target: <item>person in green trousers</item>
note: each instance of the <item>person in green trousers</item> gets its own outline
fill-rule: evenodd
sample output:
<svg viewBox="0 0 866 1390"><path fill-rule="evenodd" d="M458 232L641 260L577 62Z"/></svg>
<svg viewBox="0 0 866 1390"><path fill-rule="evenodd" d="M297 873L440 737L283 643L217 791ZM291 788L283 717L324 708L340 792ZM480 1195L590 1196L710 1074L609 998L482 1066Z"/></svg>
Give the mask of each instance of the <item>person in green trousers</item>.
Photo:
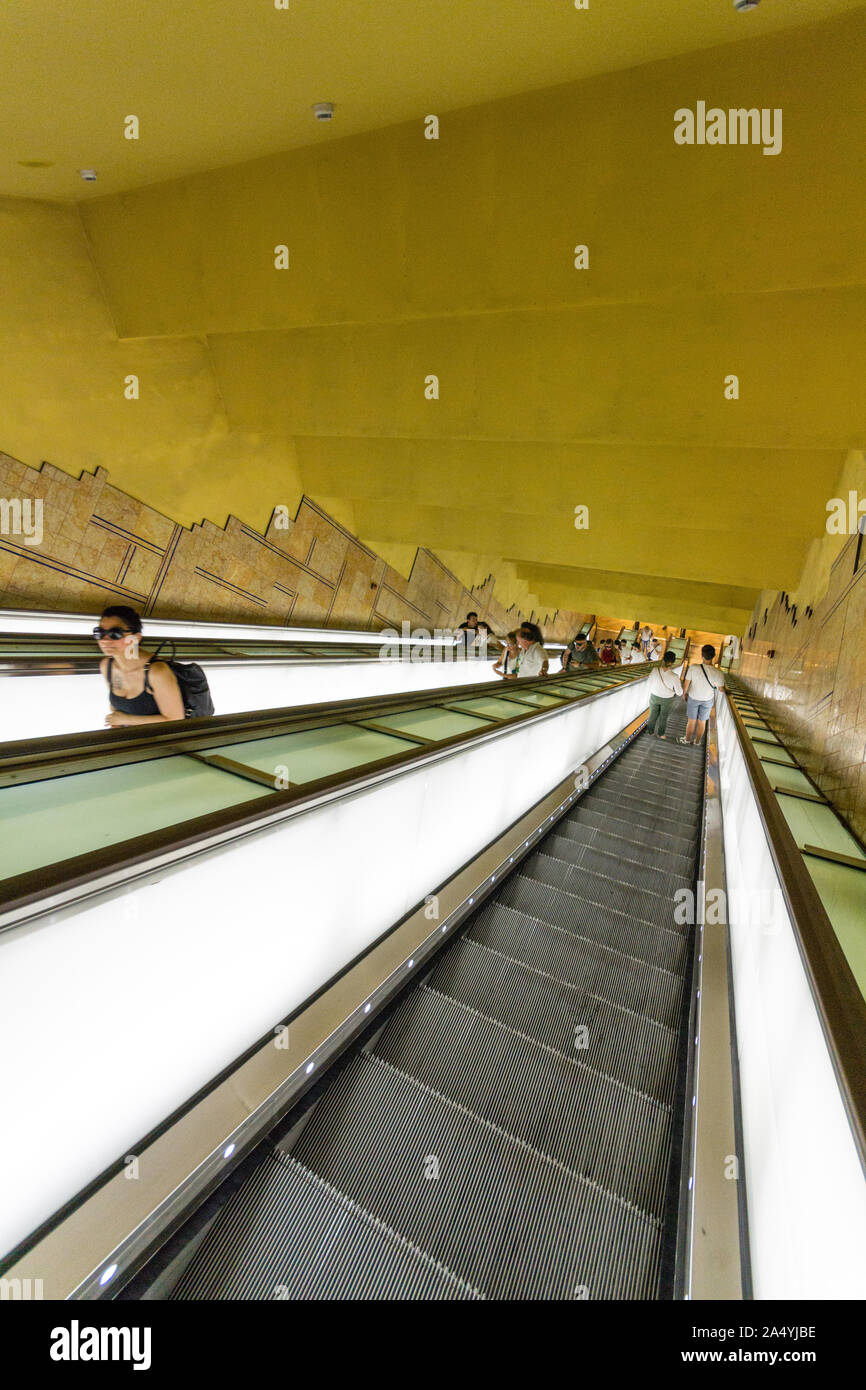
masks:
<svg viewBox="0 0 866 1390"><path fill-rule="evenodd" d="M649 703L649 715L647 725L647 733L666 740L666 729L674 697L682 697L683 691L681 683L673 668L677 658L673 652L667 651L660 663L653 665L648 681Z"/></svg>

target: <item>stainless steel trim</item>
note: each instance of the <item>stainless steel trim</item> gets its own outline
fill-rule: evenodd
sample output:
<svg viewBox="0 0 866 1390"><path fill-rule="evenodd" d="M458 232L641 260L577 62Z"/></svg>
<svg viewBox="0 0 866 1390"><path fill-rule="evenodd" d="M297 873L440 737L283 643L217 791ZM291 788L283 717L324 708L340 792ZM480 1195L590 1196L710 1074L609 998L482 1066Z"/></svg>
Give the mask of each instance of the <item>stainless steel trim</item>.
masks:
<svg viewBox="0 0 866 1390"><path fill-rule="evenodd" d="M809 844L805 844L801 848L802 854L820 858L862 871L866 871L866 860Z"/></svg>
<svg viewBox="0 0 866 1390"><path fill-rule="evenodd" d="M415 732L411 733L385 725L374 720L366 719L349 721L355 727L398 738L423 746L430 746L438 741Z"/></svg>
<svg viewBox="0 0 866 1390"><path fill-rule="evenodd" d="M743 1155L737 1143L735 1072L736 1041L732 1021L732 984L729 962L729 933L726 905L720 922L705 922L708 895L712 904L727 903L716 713L713 709L708 723L704 810L697 901L696 948L696 987L690 1044L695 1047L692 1084L686 1096L687 1114L692 1116L688 1163L689 1189L685 1297L694 1300L739 1300L743 1298L743 1256L740 1233L745 1216Z"/></svg>
<svg viewBox="0 0 866 1390"><path fill-rule="evenodd" d="M266 786L273 791L276 786L276 778L253 767L225 757L221 755L202 752L189 752L186 756L210 766L229 773L247 781ZM286 788L295 785L288 781Z"/></svg>
<svg viewBox="0 0 866 1390"><path fill-rule="evenodd" d="M827 798L821 795L809 793L797 790L774 785L771 774L765 774L772 790L778 796L788 796L813 802L820 804L829 805Z"/></svg>
<svg viewBox="0 0 866 1390"><path fill-rule="evenodd" d="M128 1182L125 1170L116 1173L73 1208L4 1272L4 1278L41 1278L45 1299L91 1299L110 1295L181 1223L187 1214L245 1158L279 1116L293 1106L407 980L410 968L416 977L424 963L503 876L532 849L537 838L573 804L642 728L648 711L643 711L581 767L579 783L572 773L430 897L437 897L439 916L432 927L426 900L290 1021L285 1035L275 1026L275 1035L139 1153L139 1179ZM115 1264L121 1277L103 1286L100 1282Z"/></svg>

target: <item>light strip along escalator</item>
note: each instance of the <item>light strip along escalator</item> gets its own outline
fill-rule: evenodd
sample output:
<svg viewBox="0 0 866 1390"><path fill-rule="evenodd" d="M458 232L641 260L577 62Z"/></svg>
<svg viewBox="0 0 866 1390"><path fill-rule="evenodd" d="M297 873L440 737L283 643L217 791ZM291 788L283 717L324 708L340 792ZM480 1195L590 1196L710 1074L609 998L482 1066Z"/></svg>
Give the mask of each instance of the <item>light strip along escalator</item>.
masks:
<svg viewBox="0 0 866 1390"><path fill-rule="evenodd" d="M332 1083L225 1203L174 1288L176 1299L447 1298L656 1298L670 1295L666 1272L675 1206L678 1103L674 1100L684 1056L684 988L690 969L691 927L677 924L676 890L694 889L703 797L704 752L643 735L631 744L486 902ZM672 714L668 735L680 733L685 715L679 704Z"/></svg>

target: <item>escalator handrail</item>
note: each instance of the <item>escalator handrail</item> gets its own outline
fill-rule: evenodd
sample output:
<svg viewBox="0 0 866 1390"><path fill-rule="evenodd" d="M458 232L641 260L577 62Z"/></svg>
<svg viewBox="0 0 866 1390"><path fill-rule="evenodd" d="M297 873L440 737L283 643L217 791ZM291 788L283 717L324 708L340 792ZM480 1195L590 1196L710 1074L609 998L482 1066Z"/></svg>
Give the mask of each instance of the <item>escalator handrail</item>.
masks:
<svg viewBox="0 0 866 1390"><path fill-rule="evenodd" d="M796 940L861 1162L866 1171L866 1004L817 889L805 865L795 839L774 794L730 691L724 691L733 720L747 771Z"/></svg>

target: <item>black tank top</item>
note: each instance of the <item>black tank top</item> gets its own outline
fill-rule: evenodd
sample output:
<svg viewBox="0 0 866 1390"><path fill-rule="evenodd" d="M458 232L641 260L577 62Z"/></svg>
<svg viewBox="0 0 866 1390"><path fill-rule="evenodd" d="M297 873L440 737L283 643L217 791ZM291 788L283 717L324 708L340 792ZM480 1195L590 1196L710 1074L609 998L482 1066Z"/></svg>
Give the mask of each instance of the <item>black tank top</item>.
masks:
<svg viewBox="0 0 866 1390"><path fill-rule="evenodd" d="M160 715L160 710L149 683L149 661L144 669L144 689L140 694L132 698L124 697L114 691L112 683L113 658L109 658L107 671L110 703L113 710L134 715Z"/></svg>

